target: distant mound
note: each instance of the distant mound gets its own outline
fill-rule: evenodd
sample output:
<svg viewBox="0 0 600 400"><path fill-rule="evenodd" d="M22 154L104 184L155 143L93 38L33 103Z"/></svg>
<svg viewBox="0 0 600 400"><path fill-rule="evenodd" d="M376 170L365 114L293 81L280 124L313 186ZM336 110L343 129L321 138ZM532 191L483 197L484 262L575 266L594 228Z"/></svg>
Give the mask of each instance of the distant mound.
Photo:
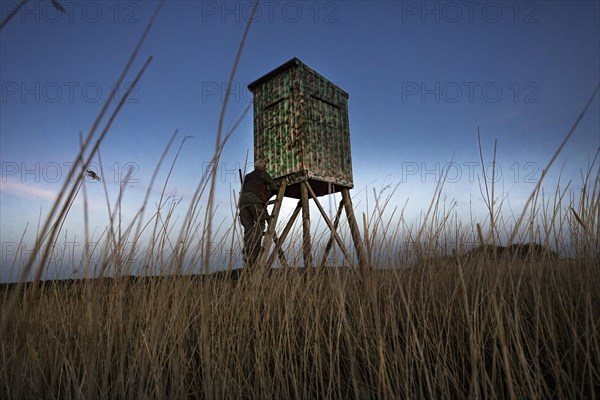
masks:
<svg viewBox="0 0 600 400"><path fill-rule="evenodd" d="M550 261L554 261L559 259L558 254L547 247L533 242L529 243L517 243L509 246L483 245L478 246L466 253L464 257L468 259L475 259L479 258L500 260L501 259L507 260L505 259L524 261L541 261L545 260Z"/></svg>

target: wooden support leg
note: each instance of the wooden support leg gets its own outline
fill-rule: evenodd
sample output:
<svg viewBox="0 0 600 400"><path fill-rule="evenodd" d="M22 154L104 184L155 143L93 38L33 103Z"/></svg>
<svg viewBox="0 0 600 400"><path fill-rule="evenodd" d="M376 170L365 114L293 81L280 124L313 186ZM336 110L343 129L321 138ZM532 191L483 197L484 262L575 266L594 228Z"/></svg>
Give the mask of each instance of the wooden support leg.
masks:
<svg viewBox="0 0 600 400"><path fill-rule="evenodd" d="M307 188L309 192L321 214L331 231L332 235L338 243L339 246L350 265L352 265L352 260L347 251L345 246L343 242L337 233L335 228L328 217L317 198L309 183L305 182Z"/></svg>
<svg viewBox="0 0 600 400"><path fill-rule="evenodd" d="M350 231L353 239L358 258L359 263L359 267L364 270L367 266L365 253L362 241L358 227L353 210L351 198L348 189L342 189L341 192L347 217L349 222Z"/></svg>
<svg viewBox="0 0 600 400"><path fill-rule="evenodd" d="M306 182L302 182L300 185L301 193L302 220L303 224L303 246L304 266L307 271L312 267L311 240L310 233L310 219L308 191Z"/></svg>
<svg viewBox="0 0 600 400"><path fill-rule="evenodd" d="M282 249L282 244L283 242L278 238L276 234L275 233L273 239L275 246L275 248L272 254L272 256L277 255L282 265L288 269L289 265ZM269 261L271 259L271 255L267 261L267 264L266 269L270 268L271 264Z"/></svg>
<svg viewBox="0 0 600 400"><path fill-rule="evenodd" d="M319 266L319 269L323 267L325 264L328 256L333 244L334 240L335 240L333 232L332 233L326 245L323 256L322 260ZM343 201L340 201L334 220L333 224L334 230L338 231L337 230L341 216L341 215L343 208Z"/></svg>
<svg viewBox="0 0 600 400"><path fill-rule="evenodd" d="M298 203L294 211L287 224L282 232L281 236L276 244L275 252L272 253L267 262L266 268L270 268L275 259L276 251L278 256L279 254L280 260L283 253L282 249L282 245L290 231L301 209L301 202Z"/></svg>

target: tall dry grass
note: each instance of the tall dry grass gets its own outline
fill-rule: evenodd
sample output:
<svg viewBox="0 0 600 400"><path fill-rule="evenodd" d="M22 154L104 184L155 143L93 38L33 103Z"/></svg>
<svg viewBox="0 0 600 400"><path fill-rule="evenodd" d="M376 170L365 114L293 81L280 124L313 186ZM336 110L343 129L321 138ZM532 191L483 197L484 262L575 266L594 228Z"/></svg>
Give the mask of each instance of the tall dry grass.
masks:
<svg viewBox="0 0 600 400"><path fill-rule="evenodd" d="M442 179L422 220L409 225L401 208L389 210L390 198L374 192L374 206L363 215L363 228L370 268L358 273L357 267L333 256L328 266L308 275L301 267L301 240L292 236L286 249L292 268L256 268L239 273L189 274L199 266L205 271L232 267L234 254L216 254L208 249L214 237L212 221L214 181L209 174L202 177L183 222L175 227L176 203L165 194L176 153L158 203L151 208L147 196L129 225L122 222L120 195L112 205L107 196L108 225L97 265L81 264L88 279L42 282L53 240L58 235L77 195L86 199L84 175L91 159L99 156L100 146L122 104L108 115L109 99L86 137L82 137L73 177L68 178L61 196L40 228L34 255L24 264L21 282L1 286L0 398L337 398L600 398L600 282L598 237L600 232L600 169L597 158L585 173L582 192L572 193L559 184L553 196L544 197L537 186L522 213L505 218L493 188L481 187L490 212L485 221L459 221L452 204L444 204ZM475 240L483 245L498 244L506 237L504 244L531 240L557 250L564 258L505 256L483 252L466 254ZM226 229L234 247L241 241L235 220ZM214 161L233 132L218 133ZM151 25L152 19L120 78L125 78ZM175 132L157 166L160 170L176 138ZM141 257L148 267L143 274L130 261ZM323 248L328 234L315 235L315 248ZM347 225L340 226L342 240L349 240ZM144 233L150 237L148 245L141 244ZM408 242L413 247L398 249L398 244ZM140 79L149 60L136 76ZM155 185L155 172L148 192ZM576 128L579 118L564 143Z"/></svg>
<svg viewBox="0 0 600 400"><path fill-rule="evenodd" d="M224 275L117 278L42 282L34 293L30 284L19 290L17 305L12 309L2 332L1 393L3 398L123 398L424 398L594 398L600 389L600 295L600 279L595 261L582 259L542 263L510 262L429 260L417 267L367 271L363 276L348 269L332 268L308 275L298 268L246 272L236 281ZM3 289L3 311L8 297L17 293L15 287Z"/></svg>

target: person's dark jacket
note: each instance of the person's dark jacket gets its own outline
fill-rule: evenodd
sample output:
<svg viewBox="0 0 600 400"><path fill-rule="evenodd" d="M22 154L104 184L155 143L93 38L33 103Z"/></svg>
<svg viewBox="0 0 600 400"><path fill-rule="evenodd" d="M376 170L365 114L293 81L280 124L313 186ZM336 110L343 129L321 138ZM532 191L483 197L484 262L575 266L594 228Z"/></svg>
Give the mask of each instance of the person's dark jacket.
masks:
<svg viewBox="0 0 600 400"><path fill-rule="evenodd" d="M240 204L259 203L266 205L271 196L276 193L277 185L266 171L256 170L245 176L240 197Z"/></svg>

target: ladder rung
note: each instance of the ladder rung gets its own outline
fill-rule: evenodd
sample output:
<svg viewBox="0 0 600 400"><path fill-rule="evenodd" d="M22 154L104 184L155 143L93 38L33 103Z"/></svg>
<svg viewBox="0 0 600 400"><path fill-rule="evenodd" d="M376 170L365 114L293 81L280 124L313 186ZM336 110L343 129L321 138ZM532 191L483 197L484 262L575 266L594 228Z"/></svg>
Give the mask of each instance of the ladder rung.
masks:
<svg viewBox="0 0 600 400"><path fill-rule="evenodd" d="M263 246L259 258L259 262L263 262L267 261L268 253L271 245L275 240L276 237L275 230L279 214L281 210L281 203L285 195L285 190L286 186L285 181L280 187L278 191L277 195L274 199L267 202L267 205L275 205L273 213L269 215L267 219L268 223L267 230L261 234L264 238Z"/></svg>

